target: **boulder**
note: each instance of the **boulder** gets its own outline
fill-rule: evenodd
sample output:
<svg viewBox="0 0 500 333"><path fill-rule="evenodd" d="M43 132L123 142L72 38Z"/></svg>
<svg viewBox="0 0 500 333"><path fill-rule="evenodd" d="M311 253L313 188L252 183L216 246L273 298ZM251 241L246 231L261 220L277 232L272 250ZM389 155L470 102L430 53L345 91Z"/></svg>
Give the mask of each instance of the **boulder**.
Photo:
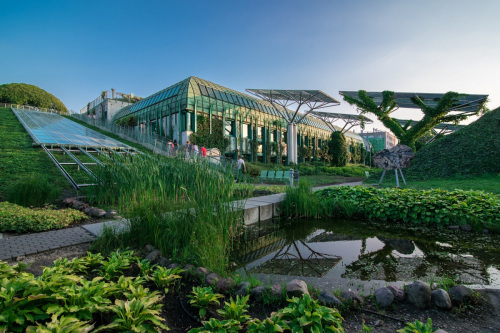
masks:
<svg viewBox="0 0 500 333"><path fill-rule="evenodd" d="M341 296L342 299L349 302L356 303L360 304L363 303L363 299L359 294L359 293L355 291L348 289L350 290L346 290L342 291Z"/></svg>
<svg viewBox="0 0 500 333"><path fill-rule="evenodd" d="M448 332L442 329L437 329L439 330L434 331L434 333L448 333Z"/></svg>
<svg viewBox="0 0 500 333"><path fill-rule="evenodd" d="M398 301L403 301L405 298L405 293L403 289L399 287L394 285L391 285L387 287L392 293L394 295L394 299Z"/></svg>
<svg viewBox="0 0 500 333"><path fill-rule="evenodd" d="M318 297L318 300L324 304L329 307L334 307L342 305L342 303L338 298L328 291L324 290L323 290Z"/></svg>
<svg viewBox="0 0 500 333"><path fill-rule="evenodd" d="M161 256L161 252L159 250L155 249L149 253L145 258L147 260L153 263L157 261L160 257Z"/></svg>
<svg viewBox="0 0 500 333"><path fill-rule="evenodd" d="M106 213L107 212L103 210L95 207L89 207L84 209L84 213L90 216L91 217L103 217Z"/></svg>
<svg viewBox="0 0 500 333"><path fill-rule="evenodd" d="M434 290L431 294L431 298L432 304L436 306L438 308L444 310L450 310L452 307L452 303L449 295L445 290L441 289L436 289L438 290Z"/></svg>
<svg viewBox="0 0 500 333"><path fill-rule="evenodd" d="M221 276L216 273L210 273L205 277L205 281L208 285L212 286L213 285L217 285L218 281L222 279Z"/></svg>
<svg viewBox="0 0 500 333"><path fill-rule="evenodd" d="M158 259L157 263L158 265L166 268L167 267L171 264L171 261L167 258L163 256L162 256Z"/></svg>
<svg viewBox="0 0 500 333"><path fill-rule="evenodd" d="M179 274L183 277L186 277L190 275L194 269L194 266L190 264L187 264L182 267L182 272Z"/></svg>
<svg viewBox="0 0 500 333"><path fill-rule="evenodd" d="M449 225L447 228L451 230L456 230L460 228L460 226L456 225Z"/></svg>
<svg viewBox="0 0 500 333"><path fill-rule="evenodd" d="M181 265L178 263L172 263L166 267L168 268L166 269L171 269L179 267Z"/></svg>
<svg viewBox="0 0 500 333"><path fill-rule="evenodd" d="M472 226L468 224L463 224L465 225L460 225L460 229L463 231L470 232L473 230Z"/></svg>
<svg viewBox="0 0 500 333"><path fill-rule="evenodd" d="M450 299L451 297L452 302L456 304L460 304L464 302L465 301L469 301L472 295L472 291L468 288L463 285L459 285L452 287L449 291Z"/></svg>
<svg viewBox="0 0 500 333"><path fill-rule="evenodd" d="M234 288L235 284L234 280L232 278L228 277L227 278L223 278L216 282L216 288L219 292L223 293L227 293L230 290Z"/></svg>
<svg viewBox="0 0 500 333"><path fill-rule="evenodd" d="M407 298L409 302L419 309L426 309L430 307L431 303L431 290L429 285L422 281L418 280L407 286Z"/></svg>
<svg viewBox="0 0 500 333"><path fill-rule="evenodd" d="M248 282L241 282L237 287L237 292L236 290L235 295L240 296L244 296L248 295L250 286L250 283Z"/></svg>
<svg viewBox="0 0 500 333"><path fill-rule="evenodd" d="M117 211L113 210L110 210L106 212L104 216L106 218L113 218L117 216Z"/></svg>
<svg viewBox="0 0 500 333"><path fill-rule="evenodd" d="M201 267L199 267L195 269L193 273L197 275L204 276L205 276L211 273L210 272L207 268Z"/></svg>
<svg viewBox="0 0 500 333"><path fill-rule="evenodd" d="M256 299L261 299L263 294L264 293L266 289L264 285L259 285L251 290L251 292L252 296Z"/></svg>
<svg viewBox="0 0 500 333"><path fill-rule="evenodd" d="M387 288L383 287L378 289L374 292L377 304L382 307L385 308L390 306L394 300L394 296L392 292Z"/></svg>
<svg viewBox="0 0 500 333"><path fill-rule="evenodd" d="M282 288L280 284L276 284L272 286L271 285L270 291L272 296L281 296L282 292Z"/></svg>
<svg viewBox="0 0 500 333"><path fill-rule="evenodd" d="M286 287L286 292L289 297L301 297L305 294L309 294L306 282L303 281L298 279L296 279L289 282Z"/></svg>
<svg viewBox="0 0 500 333"><path fill-rule="evenodd" d="M154 246L153 246L149 244L147 244L144 248L147 253L148 251L148 253L153 251L155 249Z"/></svg>

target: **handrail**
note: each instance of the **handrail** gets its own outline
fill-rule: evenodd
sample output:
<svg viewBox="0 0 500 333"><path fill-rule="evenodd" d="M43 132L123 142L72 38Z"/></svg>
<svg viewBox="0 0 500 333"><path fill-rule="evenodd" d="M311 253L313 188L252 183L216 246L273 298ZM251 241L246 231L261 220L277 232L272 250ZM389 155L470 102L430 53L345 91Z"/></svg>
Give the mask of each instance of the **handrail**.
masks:
<svg viewBox="0 0 500 333"><path fill-rule="evenodd" d="M65 113L61 111L54 109L36 107L36 106L25 105L6 103L0 103L0 107L7 108L12 108L29 110L45 112L61 114L65 114L66 115L70 113Z"/></svg>

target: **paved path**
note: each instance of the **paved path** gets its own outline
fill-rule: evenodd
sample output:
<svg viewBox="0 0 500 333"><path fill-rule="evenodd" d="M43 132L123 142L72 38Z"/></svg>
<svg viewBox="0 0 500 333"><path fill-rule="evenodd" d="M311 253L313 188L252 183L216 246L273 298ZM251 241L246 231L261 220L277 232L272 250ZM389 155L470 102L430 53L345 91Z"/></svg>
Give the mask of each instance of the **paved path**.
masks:
<svg viewBox="0 0 500 333"><path fill-rule="evenodd" d="M64 247L77 245L92 242L102 231L105 226L115 228L123 228L126 224L128 220L117 221L113 220L71 228L37 233L6 238L0 238L0 260L17 260L17 257L39 253ZM285 193L271 195L252 198L245 201L234 202L233 205L239 209L244 208L244 221L245 225L257 224L261 221L265 221L270 219L279 215L279 206L285 197ZM361 182L355 182L344 184L325 186L313 188L314 191L333 186L350 186L361 185Z"/></svg>

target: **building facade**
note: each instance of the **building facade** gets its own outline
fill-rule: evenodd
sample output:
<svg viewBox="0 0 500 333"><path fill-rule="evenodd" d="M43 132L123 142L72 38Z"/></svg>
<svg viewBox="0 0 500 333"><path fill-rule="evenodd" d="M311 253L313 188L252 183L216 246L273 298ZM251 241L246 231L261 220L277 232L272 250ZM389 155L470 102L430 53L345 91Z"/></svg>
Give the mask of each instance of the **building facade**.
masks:
<svg viewBox="0 0 500 333"><path fill-rule="evenodd" d="M360 133L359 135L366 139L372 145L375 152L380 151L384 149L390 149L398 144L398 140L393 134L389 132L381 131L374 129L373 132L368 132Z"/></svg>
<svg viewBox="0 0 500 333"><path fill-rule="evenodd" d="M137 131L150 131L162 136L175 140L182 144L189 140L190 134L197 131L197 120L199 116L208 117L210 123L216 118L224 122L225 135L230 139L226 154L241 154L251 161L278 162L287 155L287 124L270 103L251 96L196 77L192 76L120 110L114 116L111 120L115 121L128 117L135 117L137 121ZM331 131L321 120L308 115L298 126L298 133L297 137L298 147L307 147L312 150L311 159L317 158L319 150L329 138ZM346 137L351 144L363 144L362 138L355 133L347 132Z"/></svg>

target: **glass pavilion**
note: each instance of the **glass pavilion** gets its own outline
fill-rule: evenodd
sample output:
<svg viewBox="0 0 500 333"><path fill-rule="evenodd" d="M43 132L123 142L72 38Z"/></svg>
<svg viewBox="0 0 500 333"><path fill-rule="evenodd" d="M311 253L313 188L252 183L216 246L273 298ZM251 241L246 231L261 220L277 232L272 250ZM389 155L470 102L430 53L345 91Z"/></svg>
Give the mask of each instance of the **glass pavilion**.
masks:
<svg viewBox="0 0 500 333"><path fill-rule="evenodd" d="M276 162L287 155L287 124L271 103L199 78L192 76L135 103L119 110L113 118L113 121L129 116L136 116L138 123L138 129L142 131L151 131L163 136L176 140L183 145L189 138L190 134L197 131L197 118L201 115L207 116L211 123L212 119L217 118L223 120L225 124L225 133L230 140L230 144L226 152L230 154L243 154L251 161ZM302 123L298 125L297 142L298 146L307 146L312 148L314 158L331 133L331 129L320 120L312 116L307 116ZM347 132L346 137L353 144L363 144L362 138L355 133ZM251 149L251 140L257 144L257 150Z"/></svg>

